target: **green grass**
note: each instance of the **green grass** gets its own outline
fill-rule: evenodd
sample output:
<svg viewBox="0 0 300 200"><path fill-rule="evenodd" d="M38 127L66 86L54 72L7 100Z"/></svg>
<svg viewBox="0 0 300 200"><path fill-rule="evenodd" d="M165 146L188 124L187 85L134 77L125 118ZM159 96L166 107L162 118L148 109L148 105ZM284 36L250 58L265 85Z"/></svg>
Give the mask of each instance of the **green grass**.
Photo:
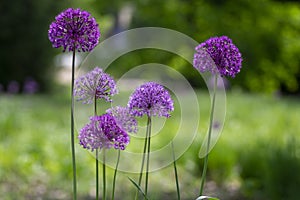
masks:
<svg viewBox="0 0 300 200"><path fill-rule="evenodd" d="M271 188L272 182L277 182L282 179L267 171L289 170L290 166L297 169L299 159L300 113L300 106L299 99L283 97L279 98L264 95L235 92L227 93L227 107L226 120L221 137L212 152L209 159L208 178L216 183L216 190L210 181L205 191L207 195L215 195L224 200L233 193L239 196L239 199L263 198L262 192L269 191L268 195L274 192L275 186ZM72 183L70 141L70 118L68 90L62 89L58 92L48 95L25 96L21 95L0 95L0 199L6 200L19 199L71 199ZM198 153L202 139L208 125L209 100L206 93L201 92L199 98L201 113L201 120L199 124L199 135L190 148L177 162L182 199L196 199L199 188L202 160L198 159ZM92 199L94 192L94 160L91 154L76 145L78 172L78 184L80 199ZM172 166L150 174L150 199L176 199L176 189ZM162 129L157 138L153 140L153 148L159 148L167 143L173 136L172 132L176 131L180 118L178 109L166 123L167 127ZM117 182L116 195L118 200L125 194L130 199L130 194L134 195L135 189L126 176L137 178L136 174L119 173ZM288 159L289 166L284 165L279 168L269 168L277 159L284 160ZM131 150L138 149L135 144L138 139L133 139ZM294 142L292 156L289 152L290 141ZM108 169L108 176L111 181L113 169ZM253 173L261 169L265 170L266 178L262 173ZM130 164L139 166L140 160ZM84 120L85 113L80 119Z"/></svg>

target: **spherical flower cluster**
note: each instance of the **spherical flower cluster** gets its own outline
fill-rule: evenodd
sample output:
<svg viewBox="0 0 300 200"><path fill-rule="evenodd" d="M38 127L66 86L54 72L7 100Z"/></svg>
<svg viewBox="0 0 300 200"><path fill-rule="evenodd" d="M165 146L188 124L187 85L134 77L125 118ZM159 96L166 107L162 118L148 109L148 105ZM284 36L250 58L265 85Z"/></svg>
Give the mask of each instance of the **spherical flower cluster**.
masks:
<svg viewBox="0 0 300 200"><path fill-rule="evenodd" d="M74 94L77 98L77 100L82 101L86 104L90 104L94 102L95 98L98 99L104 99L108 102L112 102L111 96L115 95L117 92L116 84L112 77L106 73L101 69L101 68L97 67L91 71L86 74L81 76L75 80L74 90Z"/></svg>
<svg viewBox="0 0 300 200"><path fill-rule="evenodd" d="M130 111L134 116L137 116L142 117L140 116L146 115L150 117L153 116L166 117L170 117L170 112L174 111L173 101L168 91L161 85L157 83L153 82L147 82L136 89L130 97L128 104Z"/></svg>
<svg viewBox="0 0 300 200"><path fill-rule="evenodd" d="M51 23L48 32L48 36L54 48L58 48L63 47L63 51L81 51L85 52L93 50L98 43L100 35L100 31L95 19L91 16L89 12L78 9L68 8L55 17L55 21Z"/></svg>
<svg viewBox="0 0 300 200"><path fill-rule="evenodd" d="M129 108L127 107L123 107L117 106L107 110L106 112L112 115L115 119L118 125L119 126L124 130L129 133L137 133L138 128L137 127L137 121L135 117L131 114Z"/></svg>
<svg viewBox="0 0 300 200"><path fill-rule="evenodd" d="M242 63L242 57L240 52L238 48L234 45L229 37L225 36L219 37L213 37L202 43L195 48L196 52L194 55L193 66L201 72L211 71L213 74L220 73L221 76L226 76L235 77L236 74L240 72L241 67Z"/></svg>
<svg viewBox="0 0 300 200"><path fill-rule="evenodd" d="M83 147L92 151L96 149L100 149L104 148L108 149L112 147L112 146L116 149L124 150L129 143L130 139L127 133L117 125L114 117L107 113L100 116L94 116L90 118L90 122L83 127L80 131L78 138L79 138L80 143Z"/></svg>

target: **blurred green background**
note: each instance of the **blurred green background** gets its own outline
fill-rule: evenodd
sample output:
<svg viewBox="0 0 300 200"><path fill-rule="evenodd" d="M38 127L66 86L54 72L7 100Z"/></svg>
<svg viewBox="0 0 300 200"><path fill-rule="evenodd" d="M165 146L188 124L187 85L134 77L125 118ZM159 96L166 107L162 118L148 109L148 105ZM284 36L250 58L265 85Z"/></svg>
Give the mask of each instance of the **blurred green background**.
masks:
<svg viewBox="0 0 300 200"><path fill-rule="evenodd" d="M91 12L97 18L102 33L101 42L107 37L127 29L148 26L164 27L179 31L195 39L200 43L213 36L228 35L239 48L243 55L243 69L236 79L229 81L234 85L250 91L299 93L300 71L300 43L299 39L300 29L300 10L298 1L242 0L213 0L209 1L199 0L195 1L171 0L161 1L157 0L121 1L115 0L107 2L100 2L92 0L82 1L58 1L43 0L38 2L21 0L11 2L1 1L0 7L1 11L0 23L2 28L0 37L2 66L0 70L0 83L5 90L11 81L18 81L21 90L26 78L30 77L38 81L42 89L46 89L47 83L51 83L51 78L53 74L53 55L58 54L60 50L53 50L47 36L47 32L49 25L57 14L67 7L80 7ZM197 87L197 81L193 72L192 74L186 64L179 60L175 60L179 57L166 53L160 53L142 50L126 57L122 62L122 68L128 69L142 62L155 61L168 64L179 70Z"/></svg>
<svg viewBox="0 0 300 200"><path fill-rule="evenodd" d="M69 83L69 71L60 60L61 50L52 48L47 35L49 25L57 14L68 7L79 7L89 11L98 21L102 35L100 41L112 35L131 28L150 26L170 28L181 32L195 39L200 43L213 36L228 35L239 48L243 56L243 68L235 79L229 79L231 87L227 94L227 110L226 121L222 135L211 155L209 162L208 183L205 190L206 194L217 196L223 199L282 199L295 200L300 198L300 146L299 142L300 130L300 86L300 1L268 0L210 0L179 0L97 1L93 0L79 1L53 1L49 0L31 1L22 0L8 1L0 0L1 19L0 48L1 65L0 73L0 199L71 199L71 166L69 136L69 87L64 83ZM207 123L210 102L201 100L203 95L207 97L207 93L200 86L199 76L187 62L168 52L147 49L135 51L122 56L113 63L109 70L114 77L118 77L135 66L146 63L155 62L171 66L182 73L196 89L199 96L201 109L205 107L202 119ZM178 160L182 199L195 199L198 192L203 161L197 157L202 139L199 135L183 157ZM79 187L80 199L93 199L94 189L93 157L77 146ZM172 168L167 168L151 174L151 199L176 199L176 194ZM118 181L117 198L122 199L127 195L129 200L135 188L126 179L127 174L120 174ZM199 133L205 133L208 124L204 123L199 125ZM175 118L172 123L178 123Z"/></svg>

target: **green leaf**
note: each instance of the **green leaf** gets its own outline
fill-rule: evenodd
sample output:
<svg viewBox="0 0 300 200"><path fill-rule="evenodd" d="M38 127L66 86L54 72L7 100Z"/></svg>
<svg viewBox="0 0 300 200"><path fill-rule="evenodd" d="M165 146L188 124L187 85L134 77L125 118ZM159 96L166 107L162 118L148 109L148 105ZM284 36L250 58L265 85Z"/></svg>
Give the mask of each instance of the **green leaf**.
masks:
<svg viewBox="0 0 300 200"><path fill-rule="evenodd" d="M201 196L196 199L197 200L220 200L218 198L206 196Z"/></svg>
<svg viewBox="0 0 300 200"><path fill-rule="evenodd" d="M149 200L149 198L147 197L142 189L132 178L128 177L127 177L135 186L143 195L147 200Z"/></svg>

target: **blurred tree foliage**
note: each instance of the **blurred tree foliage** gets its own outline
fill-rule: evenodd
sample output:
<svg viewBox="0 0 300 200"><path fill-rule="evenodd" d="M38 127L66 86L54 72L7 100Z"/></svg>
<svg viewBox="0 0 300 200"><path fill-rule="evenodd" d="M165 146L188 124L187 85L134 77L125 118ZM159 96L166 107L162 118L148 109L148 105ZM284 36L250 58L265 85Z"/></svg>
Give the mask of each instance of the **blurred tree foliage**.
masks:
<svg viewBox="0 0 300 200"><path fill-rule="evenodd" d="M230 80L232 84L251 91L263 91L272 92L280 90L292 93L300 92L300 5L299 1L273 0L213 0L209 1L201 0L144 0L132 1L128 0L96 1L92 0L83 2L78 0L70 1L53 1L49 0L31 1L22 0L8 1L1 0L0 5L1 16L0 21L1 28L0 37L1 50L0 84L6 86L10 81L15 80L22 84L29 76L38 81L44 89L51 76L49 68L52 62L54 52L59 52L52 49L47 37L47 32L49 25L56 15L65 7L80 7L90 11L97 18L103 35L111 35L130 28L150 26L163 27L173 29L188 35L200 43L213 36L227 35L231 37L242 53L244 59L242 72L234 79ZM112 64L110 70L121 76L123 72L137 65L152 62L162 63L173 67L181 72L195 85L199 85L197 72L188 63L178 56L170 53L157 50L148 49L135 51L121 57ZM126 6L132 10L128 24L124 25L122 12ZM111 21L110 31L108 30L107 21Z"/></svg>
<svg viewBox="0 0 300 200"><path fill-rule="evenodd" d="M244 0L213 0L209 1L201 0L144 0L134 1L114 0L109 2L91 1L92 8L105 15L111 15L116 19L113 28L117 32L123 29L118 20L121 8L129 5L133 8L132 19L129 28L152 26L170 28L186 34L195 39L200 43L213 36L228 35L239 48L244 58L243 67L240 74L234 79L229 81L234 85L237 85L251 91L256 91L273 92L279 90L292 93L300 92L300 12L300 5L299 1ZM138 52L134 52L129 55L122 57L113 64L118 65L122 65L126 69L145 62L157 62L170 65L179 70L190 79L193 84L197 84L195 72L188 63L169 53L156 52L149 50Z"/></svg>
<svg viewBox="0 0 300 200"><path fill-rule="evenodd" d="M5 88L13 80L18 82L22 86L22 85L26 79L31 78L38 82L42 90L46 89L47 82L51 80L51 75L49 69L53 58L54 52L48 39L48 32L49 25L56 15L61 11L63 4L61 1L45 0L32 1L24 0L16 0L12 1L0 0L0 10L1 14L0 23L1 28L0 37L0 42L1 46L0 51L1 62L0 71L0 82Z"/></svg>

